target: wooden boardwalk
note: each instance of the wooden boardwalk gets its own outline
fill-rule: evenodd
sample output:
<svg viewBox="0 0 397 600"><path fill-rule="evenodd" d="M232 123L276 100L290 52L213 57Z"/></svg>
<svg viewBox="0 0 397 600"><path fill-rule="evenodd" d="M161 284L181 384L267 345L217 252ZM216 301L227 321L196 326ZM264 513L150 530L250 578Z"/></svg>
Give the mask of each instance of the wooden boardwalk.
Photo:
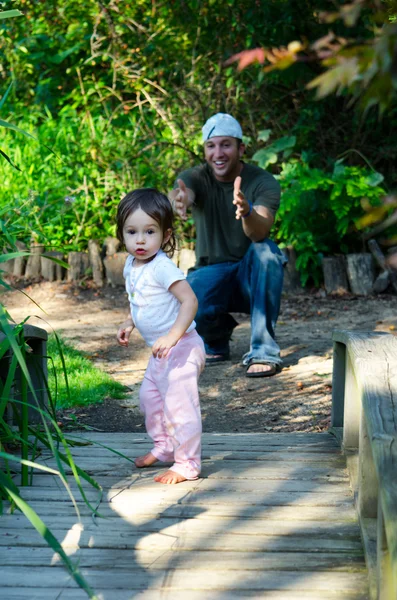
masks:
<svg viewBox="0 0 397 600"><path fill-rule="evenodd" d="M168 487L155 483L152 478L161 469L153 468L139 471L127 460L97 445L74 448L73 453L79 466L87 470L104 487L104 497L99 509L104 518L93 519L84 503L79 501L81 521L77 519L73 506L58 478L47 474L36 474L34 486L23 490L23 494L63 545L102 600L142 599L147 600L230 600L244 598L265 598L275 600L362 600L368 598L368 583L360 535L344 459L334 438L328 434L203 434L203 479ZM0 597L9 600L78 600L88 598L71 579L58 558L20 513L0 516ZM112 447L131 459L151 449L146 435L91 433L80 436ZM98 492L85 486L89 500L95 502ZM54 461L47 460L46 465L55 467Z"/></svg>

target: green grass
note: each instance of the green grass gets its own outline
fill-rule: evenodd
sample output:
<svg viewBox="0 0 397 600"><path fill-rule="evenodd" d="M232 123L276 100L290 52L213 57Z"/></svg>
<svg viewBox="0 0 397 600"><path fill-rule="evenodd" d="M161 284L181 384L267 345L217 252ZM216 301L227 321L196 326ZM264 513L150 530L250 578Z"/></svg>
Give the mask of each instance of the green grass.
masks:
<svg viewBox="0 0 397 600"><path fill-rule="evenodd" d="M78 350L58 336L60 343L65 364L70 394L70 399L68 395L61 355L55 336L51 335L48 340L47 355L52 358L48 360L48 383L51 396L55 401L57 408L67 408L100 403L107 397L118 399L124 398L127 392L126 387L116 381L109 375L94 366L84 353Z"/></svg>

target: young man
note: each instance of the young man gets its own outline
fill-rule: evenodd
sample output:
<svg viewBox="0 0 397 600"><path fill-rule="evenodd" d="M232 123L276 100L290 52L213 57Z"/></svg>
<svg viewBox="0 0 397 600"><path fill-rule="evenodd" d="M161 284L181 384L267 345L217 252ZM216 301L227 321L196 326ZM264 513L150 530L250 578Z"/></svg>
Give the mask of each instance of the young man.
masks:
<svg viewBox="0 0 397 600"><path fill-rule="evenodd" d="M246 376L251 377L265 377L274 375L282 364L279 348L275 340L274 330L279 311L285 258L274 242L268 238L280 200L280 186L273 176L259 167L247 164L242 161L245 148L242 142L242 131L238 122L228 114L219 113L209 118L202 129L204 146L205 164L182 172L178 177L176 187L168 194L176 211L182 218L186 218L186 211L191 206L196 227L196 267L189 272L188 279L199 301L199 309L196 317L197 329L205 343L208 364L229 359L229 341L233 330L237 323L229 312L245 312L251 315L251 348L243 357L243 364L247 366Z"/></svg>

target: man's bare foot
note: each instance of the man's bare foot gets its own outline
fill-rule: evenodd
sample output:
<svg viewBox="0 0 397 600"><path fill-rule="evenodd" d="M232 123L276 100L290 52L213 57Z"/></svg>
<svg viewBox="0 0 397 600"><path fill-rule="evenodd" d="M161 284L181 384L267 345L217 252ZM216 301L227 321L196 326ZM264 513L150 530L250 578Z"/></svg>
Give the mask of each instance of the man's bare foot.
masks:
<svg viewBox="0 0 397 600"><path fill-rule="evenodd" d="M136 467L139 468L143 468L148 467L158 462L158 460L150 451L149 453L143 456L136 458L134 462Z"/></svg>
<svg viewBox="0 0 397 600"><path fill-rule="evenodd" d="M160 483L167 484L176 484L187 480L188 479L176 472L171 470L167 470L167 471L155 477L154 478L155 481Z"/></svg>
<svg viewBox="0 0 397 600"><path fill-rule="evenodd" d="M275 375L277 372L277 367L275 364L261 363L254 363L249 366L246 373L246 376L251 377L265 377Z"/></svg>
<svg viewBox="0 0 397 600"><path fill-rule="evenodd" d="M230 360L230 355L228 354L206 354L206 365L210 364L222 362Z"/></svg>

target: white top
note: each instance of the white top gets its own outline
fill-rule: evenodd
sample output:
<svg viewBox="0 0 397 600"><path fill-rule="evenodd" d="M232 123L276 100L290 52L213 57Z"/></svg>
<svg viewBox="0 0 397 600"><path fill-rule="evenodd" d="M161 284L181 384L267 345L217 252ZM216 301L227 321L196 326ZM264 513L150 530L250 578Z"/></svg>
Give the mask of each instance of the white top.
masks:
<svg viewBox="0 0 397 600"><path fill-rule="evenodd" d="M126 289L130 303L131 315L134 323L148 346L152 346L159 337L167 334L177 318L181 304L169 289L174 282L185 279L185 275L167 256L163 251L159 250L154 259L140 267L133 268L134 259L130 254L127 258L123 273L126 283ZM192 331L196 325L193 320L186 332Z"/></svg>

